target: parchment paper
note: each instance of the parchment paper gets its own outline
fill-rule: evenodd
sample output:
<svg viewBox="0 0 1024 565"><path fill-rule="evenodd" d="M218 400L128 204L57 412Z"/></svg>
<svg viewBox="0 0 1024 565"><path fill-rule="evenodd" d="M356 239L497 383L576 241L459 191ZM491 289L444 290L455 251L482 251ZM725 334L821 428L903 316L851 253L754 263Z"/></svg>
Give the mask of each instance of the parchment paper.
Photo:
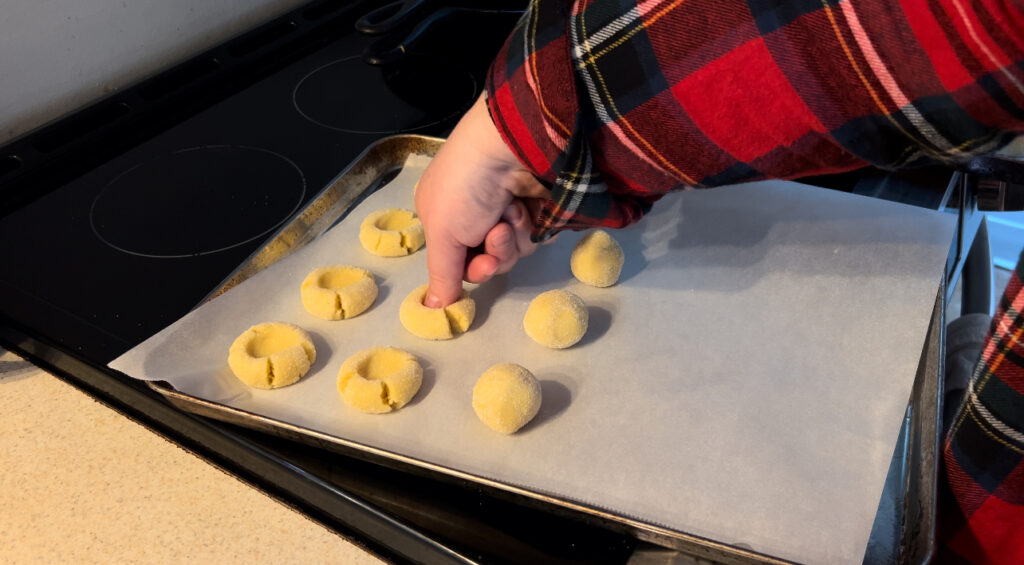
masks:
<svg viewBox="0 0 1024 565"><path fill-rule="evenodd" d="M628 256L619 284L605 289L588 287L572 278L568 256L580 234L566 233L519 264L513 272L473 289L478 314L470 332L451 341L431 342L412 337L398 322L398 304L412 289L426 281L425 249L407 258L380 258L363 251L357 240L358 225L369 212L386 207L412 208L412 188L423 166L410 166L322 238L193 312L112 363L112 367L140 379L169 381L179 391L445 466L612 511L617 514L795 561L860 564L909 396L952 233L953 219L937 212L791 183L774 181L668 195L640 224L614 233ZM273 320L296 323L312 333L319 356L309 375L293 386L271 391L250 389L233 377L225 361L230 343L247 327ZM362 415L346 407L336 392L336 374L342 361L356 351L376 345L393 345L415 354L425 366L424 385L409 406L387 415ZM516 362L528 368L542 381L543 405L535 420L513 437L496 434L477 420L471 408L472 387L482 371L499 362ZM304 312L298 287L309 270L329 264L353 264L373 271L381 290L374 307L354 319L328 323ZM590 327L584 340L569 350L549 350L531 341L522 330L522 317L530 300L542 291L562 287L580 295L590 308Z"/></svg>

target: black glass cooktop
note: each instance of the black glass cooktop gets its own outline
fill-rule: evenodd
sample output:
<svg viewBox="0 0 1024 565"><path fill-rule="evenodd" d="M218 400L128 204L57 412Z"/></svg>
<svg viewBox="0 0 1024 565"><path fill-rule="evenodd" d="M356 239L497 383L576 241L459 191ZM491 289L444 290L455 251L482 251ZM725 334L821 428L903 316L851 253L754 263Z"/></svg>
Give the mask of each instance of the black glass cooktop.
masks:
<svg viewBox="0 0 1024 565"><path fill-rule="evenodd" d="M70 182L0 220L0 241L20 243L7 247L0 280L3 309L15 312L40 307L52 312L52 318L24 320L63 340L87 358L105 363L188 312L286 220L297 211L376 138L402 132L444 135L480 92L484 69L448 51L414 54L392 65L374 66L365 63L360 53L375 40L352 32L252 86Z"/></svg>
<svg viewBox="0 0 1024 565"><path fill-rule="evenodd" d="M380 137L405 131L444 137L481 90L486 66L515 22L516 15L494 11L495 2L480 12L464 2L432 33L407 24L387 37L361 35L352 28L357 16L384 3L318 0L197 58L0 149L0 243L5 251L0 270L0 343L19 352L130 417L388 558L441 562L624 563L630 556L636 540L572 518L505 500L475 486L438 481L207 420L178 411L140 383L109 370L105 364L193 309L365 148ZM389 46L404 33L421 39L405 46L403 59L381 67L365 64L363 54L384 40ZM446 3L425 1L428 11Z"/></svg>
<svg viewBox="0 0 1024 565"><path fill-rule="evenodd" d="M121 252L150 258L173 259L218 253L266 236L296 212L305 198L307 188L304 173L294 162L279 153L256 147L218 145L183 149L139 163L113 178L93 199L89 212L89 221L94 235L107 245Z"/></svg>
<svg viewBox="0 0 1024 565"><path fill-rule="evenodd" d="M373 66L366 64L360 56L354 55L326 63L301 78L291 94L294 109L308 120L320 126L340 132L378 134L418 131L447 122L465 111L467 102L479 92L478 83L471 72L450 61L430 56L414 56L400 65ZM351 112L354 107L362 108L360 112ZM367 105L365 100L374 100L373 104ZM433 88L438 83L443 88Z"/></svg>

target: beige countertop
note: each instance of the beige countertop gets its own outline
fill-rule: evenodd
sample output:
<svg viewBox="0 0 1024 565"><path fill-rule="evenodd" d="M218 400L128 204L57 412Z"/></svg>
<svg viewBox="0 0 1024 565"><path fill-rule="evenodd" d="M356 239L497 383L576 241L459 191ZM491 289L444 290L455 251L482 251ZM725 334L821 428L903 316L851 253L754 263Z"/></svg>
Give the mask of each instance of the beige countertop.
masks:
<svg viewBox="0 0 1024 565"><path fill-rule="evenodd" d="M0 348L0 549L0 562L5 564L68 563L245 563L343 563L347 565L379 564L383 562L331 531L125 417L50 374ZM627 565L713 565L675 552L641 543Z"/></svg>
<svg viewBox="0 0 1024 565"><path fill-rule="evenodd" d="M367 564L381 561L336 534L103 405L55 377L0 349L0 519L0 545L5 563L328 563Z"/></svg>

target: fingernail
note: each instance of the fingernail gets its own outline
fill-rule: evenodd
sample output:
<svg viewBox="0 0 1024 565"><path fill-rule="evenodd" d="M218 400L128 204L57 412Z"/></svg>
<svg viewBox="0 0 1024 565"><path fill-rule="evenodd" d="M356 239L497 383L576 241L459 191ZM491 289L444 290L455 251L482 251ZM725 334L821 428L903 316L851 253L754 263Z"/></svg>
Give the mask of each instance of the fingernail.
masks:
<svg viewBox="0 0 1024 565"><path fill-rule="evenodd" d="M506 216L509 222L513 224L517 223L521 220L522 216L522 212L519 206L513 204L508 207Z"/></svg>
<svg viewBox="0 0 1024 565"><path fill-rule="evenodd" d="M429 293L425 296L423 304L429 308L440 308L443 303L435 294Z"/></svg>

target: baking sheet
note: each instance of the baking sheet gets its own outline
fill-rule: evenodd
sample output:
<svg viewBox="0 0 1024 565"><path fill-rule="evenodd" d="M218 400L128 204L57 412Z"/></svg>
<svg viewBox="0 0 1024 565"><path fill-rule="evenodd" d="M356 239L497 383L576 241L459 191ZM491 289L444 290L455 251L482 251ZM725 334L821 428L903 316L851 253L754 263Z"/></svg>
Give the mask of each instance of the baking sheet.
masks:
<svg viewBox="0 0 1024 565"><path fill-rule="evenodd" d="M908 398L953 229L952 219L936 212L786 182L769 182L669 195L639 225L614 233L628 256L620 284L607 290L586 287L570 276L567 257L579 234L566 233L521 263L514 272L473 289L479 312L472 331L446 343L418 340L399 325L397 311L402 298L426 279L425 252L398 259L378 258L363 251L356 238L361 218L380 207L412 207L412 186L423 168L419 161L321 238L195 311L110 364L135 378L169 381L178 391L408 456L611 511L616 514L796 561L849 564L861 562ZM295 322L312 333L319 355L310 375L294 386L272 391L250 390L234 378L225 364L228 345L245 328L268 319ZM426 370L423 387L411 405L391 415L361 415L346 408L335 391L336 370L349 354L374 345L400 346L420 358ZM477 421L470 404L473 382L489 365L512 361L530 368L542 382L545 400L538 418L514 437L496 435ZM314 267L338 263L359 265L374 272L381 289L376 305L356 319L334 322L320 321L303 311L297 287ZM551 351L531 342L520 326L529 299L551 288L568 288L589 304L592 324L584 341L569 350Z"/></svg>

